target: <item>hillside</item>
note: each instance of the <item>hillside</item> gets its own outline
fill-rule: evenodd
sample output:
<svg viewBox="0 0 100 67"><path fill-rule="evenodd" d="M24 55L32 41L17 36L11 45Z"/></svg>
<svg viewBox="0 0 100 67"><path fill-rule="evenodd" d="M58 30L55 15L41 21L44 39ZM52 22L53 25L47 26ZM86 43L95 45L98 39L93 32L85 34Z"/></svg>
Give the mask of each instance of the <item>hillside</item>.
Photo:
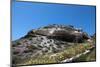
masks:
<svg viewBox="0 0 100 67"><path fill-rule="evenodd" d="M62 25L53 24L51 25L50 25L38 28L39 29L33 29L28 32L25 36L19 39L12 42L12 56L13 62L12 60L13 65L21 65L38 64L43 64L60 63L72 62L89 61L95 61L95 56L92 55L95 55L95 36L91 37L85 32L81 29L75 28L75 27L71 25L66 25L68 26ZM84 59L83 57L84 55Z"/></svg>

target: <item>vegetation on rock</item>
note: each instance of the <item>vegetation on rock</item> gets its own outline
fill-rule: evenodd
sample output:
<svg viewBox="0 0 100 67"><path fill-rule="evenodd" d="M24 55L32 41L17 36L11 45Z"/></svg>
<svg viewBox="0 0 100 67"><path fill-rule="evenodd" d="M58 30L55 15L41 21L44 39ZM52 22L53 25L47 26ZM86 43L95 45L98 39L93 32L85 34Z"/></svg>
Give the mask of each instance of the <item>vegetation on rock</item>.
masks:
<svg viewBox="0 0 100 67"><path fill-rule="evenodd" d="M75 28L74 26L68 25L69 26L59 25L54 24L52 25L47 26L37 29L38 30L33 30L29 31L27 35L17 40L12 42L12 53L13 57L12 55L13 63L15 65L19 65L36 64L46 64L57 63L68 62L72 62L89 61L95 61L96 56L95 55L95 38L96 38L94 34L90 39L90 36L85 32L84 32L80 29ZM87 51L89 50L90 52Z"/></svg>

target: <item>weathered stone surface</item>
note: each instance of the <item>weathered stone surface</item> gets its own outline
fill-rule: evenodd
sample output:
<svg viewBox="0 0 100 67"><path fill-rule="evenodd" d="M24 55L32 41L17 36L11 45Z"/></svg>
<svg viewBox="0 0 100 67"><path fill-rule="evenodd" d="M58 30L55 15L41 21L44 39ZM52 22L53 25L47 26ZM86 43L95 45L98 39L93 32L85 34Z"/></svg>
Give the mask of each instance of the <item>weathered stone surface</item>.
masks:
<svg viewBox="0 0 100 67"><path fill-rule="evenodd" d="M40 35L45 36L58 39L65 39L65 41L75 42L77 39L77 42L83 42L81 40L89 39L89 37L86 33L81 31L82 30L76 29L72 26L63 26L57 25L59 26L55 25L49 25L51 26L47 26L37 30L31 30L30 33L27 34L33 36Z"/></svg>
<svg viewBox="0 0 100 67"><path fill-rule="evenodd" d="M12 48L13 55L13 59L14 61L12 62L17 63L17 59L20 60L33 57L40 55L46 54L55 53L65 49L66 48L72 44L70 43L83 42L85 40L89 39L89 36L85 33L78 29L77 29L70 25L69 26L59 25L48 25L50 26L46 26L36 30L32 30L28 32L26 36L22 37L22 38L12 42L13 47L12 45L13 50Z"/></svg>

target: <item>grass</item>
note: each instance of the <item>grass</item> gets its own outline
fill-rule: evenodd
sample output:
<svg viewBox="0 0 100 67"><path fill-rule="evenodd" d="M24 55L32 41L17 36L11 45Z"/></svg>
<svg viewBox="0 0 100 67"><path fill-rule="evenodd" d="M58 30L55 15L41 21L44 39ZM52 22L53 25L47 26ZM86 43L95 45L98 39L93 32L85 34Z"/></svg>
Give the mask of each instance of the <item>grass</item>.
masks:
<svg viewBox="0 0 100 67"><path fill-rule="evenodd" d="M96 55L95 51L96 53L95 49L95 47L91 52L85 55L83 55L76 60L75 61L75 62L79 62L90 61L96 61Z"/></svg>
<svg viewBox="0 0 100 67"><path fill-rule="evenodd" d="M35 57L31 58L30 58L23 60L22 61L20 64L22 65L33 64L47 64L56 63L60 63L62 60L70 58L85 51L86 50L91 48L92 47L94 46L89 43L78 43L74 45L69 47L62 51L57 53L52 54L48 54ZM87 57L87 62L89 58L90 58L90 60L93 55L91 55ZM85 59L81 59L79 60L83 60ZM94 53L93 52L93 54L94 54ZM24 61L25 62L23 62L23 61Z"/></svg>

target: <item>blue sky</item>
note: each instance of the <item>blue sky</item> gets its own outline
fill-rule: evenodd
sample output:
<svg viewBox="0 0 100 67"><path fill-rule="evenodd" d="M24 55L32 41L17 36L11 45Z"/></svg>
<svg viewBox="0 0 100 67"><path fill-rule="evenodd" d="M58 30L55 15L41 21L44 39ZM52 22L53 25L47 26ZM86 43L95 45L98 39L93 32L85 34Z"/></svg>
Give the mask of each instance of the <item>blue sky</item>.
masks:
<svg viewBox="0 0 100 67"><path fill-rule="evenodd" d="M35 29L41 27L41 26L45 26L49 24L59 24L68 25L72 25L78 28L81 28L90 35L94 34L95 32L95 22L96 24L95 19L96 21L95 16L96 18L95 14L95 10L96 10L95 6L85 6L75 5L71 5L65 4L67 5L61 4L49 4L41 3L25 2L14 2L13 0L12 5L12 40L15 40L20 38L27 34L27 32L31 30L31 29Z"/></svg>

